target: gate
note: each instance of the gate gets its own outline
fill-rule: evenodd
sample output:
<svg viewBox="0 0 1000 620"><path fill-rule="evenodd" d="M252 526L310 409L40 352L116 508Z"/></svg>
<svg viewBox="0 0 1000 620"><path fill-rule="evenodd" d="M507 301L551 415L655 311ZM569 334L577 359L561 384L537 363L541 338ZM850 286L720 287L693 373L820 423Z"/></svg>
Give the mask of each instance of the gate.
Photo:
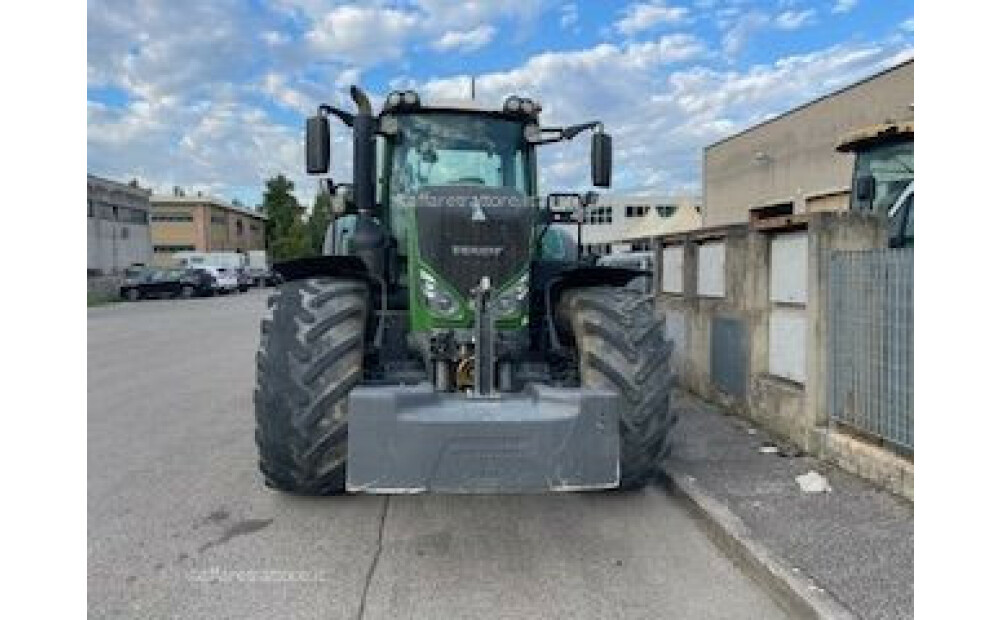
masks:
<svg viewBox="0 0 1000 620"><path fill-rule="evenodd" d="M831 421L879 438L906 451L913 452L913 248L831 253L829 260L829 284L828 409Z"/></svg>

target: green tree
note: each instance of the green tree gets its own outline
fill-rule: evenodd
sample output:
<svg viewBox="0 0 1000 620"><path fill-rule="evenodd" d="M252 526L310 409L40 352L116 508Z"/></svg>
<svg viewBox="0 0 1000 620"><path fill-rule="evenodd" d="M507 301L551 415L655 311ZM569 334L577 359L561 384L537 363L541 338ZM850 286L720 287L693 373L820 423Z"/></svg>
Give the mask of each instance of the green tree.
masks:
<svg viewBox="0 0 1000 620"><path fill-rule="evenodd" d="M283 175L280 174L266 181L263 197L263 211L267 218L265 233L274 260L279 261L297 258L309 255L310 243L309 233L303 221L304 210L292 193L294 186L293 182Z"/></svg>
<svg viewBox="0 0 1000 620"><path fill-rule="evenodd" d="M309 232L305 223L300 219L295 219L283 236L278 237L270 249L274 261L282 261L311 256L313 254L310 242Z"/></svg>
<svg viewBox="0 0 1000 620"><path fill-rule="evenodd" d="M317 256L322 254L323 247L326 231L331 220L331 197L323 192L317 194L307 224L310 239L310 243L313 254Z"/></svg>

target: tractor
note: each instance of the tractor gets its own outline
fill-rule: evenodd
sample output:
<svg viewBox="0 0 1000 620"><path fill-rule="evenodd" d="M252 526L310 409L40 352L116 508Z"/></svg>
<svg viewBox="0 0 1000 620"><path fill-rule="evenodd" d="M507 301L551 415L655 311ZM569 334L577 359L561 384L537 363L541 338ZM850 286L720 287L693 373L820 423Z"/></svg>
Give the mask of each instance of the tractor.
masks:
<svg viewBox="0 0 1000 620"><path fill-rule="evenodd" d="M888 122L859 129L845 136L836 147L839 152L855 154L855 158L850 203L850 210L872 212L884 215L888 218L889 248L914 247L914 122L910 121Z"/></svg>
<svg viewBox="0 0 1000 620"><path fill-rule="evenodd" d="M528 98L510 95L498 109L474 99L426 103L412 90L390 92L377 115L366 93L356 86L349 89L354 112L324 104L306 121L305 166L331 198L333 216L322 255L276 264L281 280L262 321L254 399L259 464L268 487L297 494L520 493L642 487L655 476L670 450L669 436L677 418L670 408L672 344L665 340L652 297L627 285L645 271L596 265L580 256L577 242L552 222L577 222L597 193L578 194L573 209L538 195L537 149L591 132L591 184L605 189L611 185L612 139L599 121L562 127L540 126L541 105ZM351 183L330 180L331 158L331 119L349 127L353 149Z"/></svg>

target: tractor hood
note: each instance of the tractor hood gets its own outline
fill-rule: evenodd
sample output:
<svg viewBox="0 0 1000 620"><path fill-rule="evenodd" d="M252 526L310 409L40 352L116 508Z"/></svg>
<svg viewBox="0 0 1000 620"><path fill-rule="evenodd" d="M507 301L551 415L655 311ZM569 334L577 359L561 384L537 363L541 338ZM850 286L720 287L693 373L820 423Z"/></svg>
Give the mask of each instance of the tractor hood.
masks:
<svg viewBox="0 0 1000 620"><path fill-rule="evenodd" d="M526 269L529 260L534 213L529 198L512 188L451 185L423 187L416 196L415 217L420 260L467 298L483 276L488 276L493 287L503 286Z"/></svg>

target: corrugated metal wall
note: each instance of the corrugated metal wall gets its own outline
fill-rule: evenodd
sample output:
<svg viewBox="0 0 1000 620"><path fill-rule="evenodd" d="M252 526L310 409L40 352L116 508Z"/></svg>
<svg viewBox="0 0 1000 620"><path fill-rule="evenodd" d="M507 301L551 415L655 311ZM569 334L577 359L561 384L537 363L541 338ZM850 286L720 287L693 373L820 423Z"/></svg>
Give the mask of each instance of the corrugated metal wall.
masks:
<svg viewBox="0 0 1000 620"><path fill-rule="evenodd" d="M829 331L829 413L832 420L883 439L901 448L913 451L913 249L853 252L833 252L830 258Z"/></svg>

